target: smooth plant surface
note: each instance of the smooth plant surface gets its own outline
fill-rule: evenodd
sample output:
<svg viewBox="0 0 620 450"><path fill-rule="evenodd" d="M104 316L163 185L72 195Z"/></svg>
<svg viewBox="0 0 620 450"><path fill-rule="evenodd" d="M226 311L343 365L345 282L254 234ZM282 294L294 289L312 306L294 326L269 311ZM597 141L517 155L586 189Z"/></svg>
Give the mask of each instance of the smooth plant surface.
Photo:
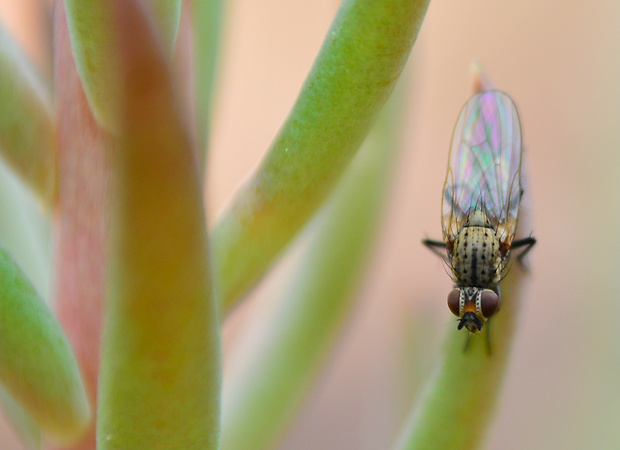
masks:
<svg viewBox="0 0 620 450"><path fill-rule="evenodd" d="M99 124L110 130L117 130L121 125L118 120L120 80L118 74L123 62L118 56L116 49L118 45L115 34L110 32L116 23L112 3L100 0L66 0L67 15L76 64L88 98L90 106ZM163 39L164 45L172 52L176 38L180 16L181 0L151 0L152 19L154 18L160 31L159 38Z"/></svg>
<svg viewBox="0 0 620 450"><path fill-rule="evenodd" d="M485 332L477 336L471 337L457 331L455 326L450 329L444 339L441 362L423 397L413 411L395 447L400 450L429 448L474 449L481 447L501 394L501 389L510 355L520 306L521 285L524 281L522 269L516 267L502 284L502 295L511 301L504 302L501 312L491 321Z"/></svg>
<svg viewBox="0 0 620 450"><path fill-rule="evenodd" d="M217 448L219 417L219 325L209 271L207 235L199 175L195 165L195 149L175 110L169 107L175 103L172 81L165 59L150 36L149 24L136 4L117 5L120 65L120 80L124 90L118 115L123 119L115 154L112 159L112 214L110 226L110 261L98 407L97 438L99 448ZM146 107L151 114L140 114ZM145 86L147 78L152 84Z"/></svg>
<svg viewBox="0 0 620 450"><path fill-rule="evenodd" d="M5 388L48 436L57 441L69 442L82 432L90 417L90 410L75 358L60 326L20 269L5 249L0 248L0 272L2 279L0 286L0 339L2 355L0 362L0 380Z"/></svg>
<svg viewBox="0 0 620 450"><path fill-rule="evenodd" d="M385 192L392 169L397 147L395 143L399 102L392 101L384 111L332 196L320 213L311 230L307 251L282 294L282 299L265 320L260 320L243 336L244 360L239 364L242 368L229 375L230 380L223 393L222 449L252 448L272 448L285 432L286 427L303 401L312 383L347 322L366 257L384 205Z"/></svg>
<svg viewBox="0 0 620 450"><path fill-rule="evenodd" d="M213 235L214 262L222 312L227 312L259 279L286 245L323 201L358 149L378 112L393 89L419 32L428 1L379 0L363 1L349 1L342 3L295 104L258 169L237 194L214 228Z"/></svg>
<svg viewBox="0 0 620 450"><path fill-rule="evenodd" d="M21 178L28 185L47 202L51 201L55 193L56 162L53 154L54 138L54 127L50 85L42 80L26 57L22 54L6 31L0 28L0 91L3 106L0 110L0 144L4 159Z"/></svg>

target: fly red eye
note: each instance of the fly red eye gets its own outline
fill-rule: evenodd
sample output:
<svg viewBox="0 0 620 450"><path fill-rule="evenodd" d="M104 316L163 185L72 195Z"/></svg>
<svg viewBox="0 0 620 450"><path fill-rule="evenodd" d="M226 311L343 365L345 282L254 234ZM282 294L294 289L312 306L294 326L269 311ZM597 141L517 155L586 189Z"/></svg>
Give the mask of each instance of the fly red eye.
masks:
<svg viewBox="0 0 620 450"><path fill-rule="evenodd" d="M450 310L455 316L459 317L460 315L460 291L461 290L455 289L449 293L447 301Z"/></svg>
<svg viewBox="0 0 620 450"><path fill-rule="evenodd" d="M485 318L489 318L497 312L499 308L499 300L498 296L494 291L490 290L483 290L481 294L480 305L481 310L482 314Z"/></svg>

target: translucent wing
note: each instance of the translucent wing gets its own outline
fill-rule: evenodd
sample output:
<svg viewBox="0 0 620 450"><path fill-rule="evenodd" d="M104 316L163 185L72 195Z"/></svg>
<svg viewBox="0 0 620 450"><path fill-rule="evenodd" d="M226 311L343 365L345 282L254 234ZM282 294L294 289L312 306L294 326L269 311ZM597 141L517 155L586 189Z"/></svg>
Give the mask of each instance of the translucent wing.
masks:
<svg viewBox="0 0 620 450"><path fill-rule="evenodd" d="M497 91L486 91L473 96L463 108L458 119L452 139L448 170L445 184L442 208L442 223L444 240L452 240L463 226L471 212L477 209L483 210L497 229L503 241L510 243L514 235L517 222L519 204L522 192L520 176L521 157L522 153L520 123L515 105L507 94Z"/></svg>

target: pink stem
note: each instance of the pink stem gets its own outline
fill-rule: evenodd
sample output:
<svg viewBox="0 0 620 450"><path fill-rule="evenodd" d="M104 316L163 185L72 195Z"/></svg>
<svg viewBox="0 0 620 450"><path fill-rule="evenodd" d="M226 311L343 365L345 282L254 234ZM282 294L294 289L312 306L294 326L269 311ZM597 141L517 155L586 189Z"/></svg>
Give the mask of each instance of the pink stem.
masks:
<svg viewBox="0 0 620 450"><path fill-rule="evenodd" d="M73 58L63 0L55 3L54 18L55 54L55 85L58 161L58 197L54 212L53 223L55 243L55 298L53 302L57 316L67 335L80 366L93 411L96 407L97 380L99 368L101 317L104 290L107 231L107 205L109 181L109 157L112 150L112 138L96 124L83 90ZM82 441L65 449L77 450L96 449L94 419L93 425Z"/></svg>

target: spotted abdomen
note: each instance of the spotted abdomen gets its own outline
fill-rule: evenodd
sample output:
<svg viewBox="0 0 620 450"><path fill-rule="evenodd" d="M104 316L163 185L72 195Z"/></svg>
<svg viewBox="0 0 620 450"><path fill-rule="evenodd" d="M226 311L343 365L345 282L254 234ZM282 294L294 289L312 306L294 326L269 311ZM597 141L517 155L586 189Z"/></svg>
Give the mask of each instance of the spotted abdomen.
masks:
<svg viewBox="0 0 620 450"><path fill-rule="evenodd" d="M493 229L485 226L465 226L458 233L454 242L453 251L450 259L455 283L459 286L478 287L491 289L499 283L501 276L502 258L500 248L500 242Z"/></svg>

